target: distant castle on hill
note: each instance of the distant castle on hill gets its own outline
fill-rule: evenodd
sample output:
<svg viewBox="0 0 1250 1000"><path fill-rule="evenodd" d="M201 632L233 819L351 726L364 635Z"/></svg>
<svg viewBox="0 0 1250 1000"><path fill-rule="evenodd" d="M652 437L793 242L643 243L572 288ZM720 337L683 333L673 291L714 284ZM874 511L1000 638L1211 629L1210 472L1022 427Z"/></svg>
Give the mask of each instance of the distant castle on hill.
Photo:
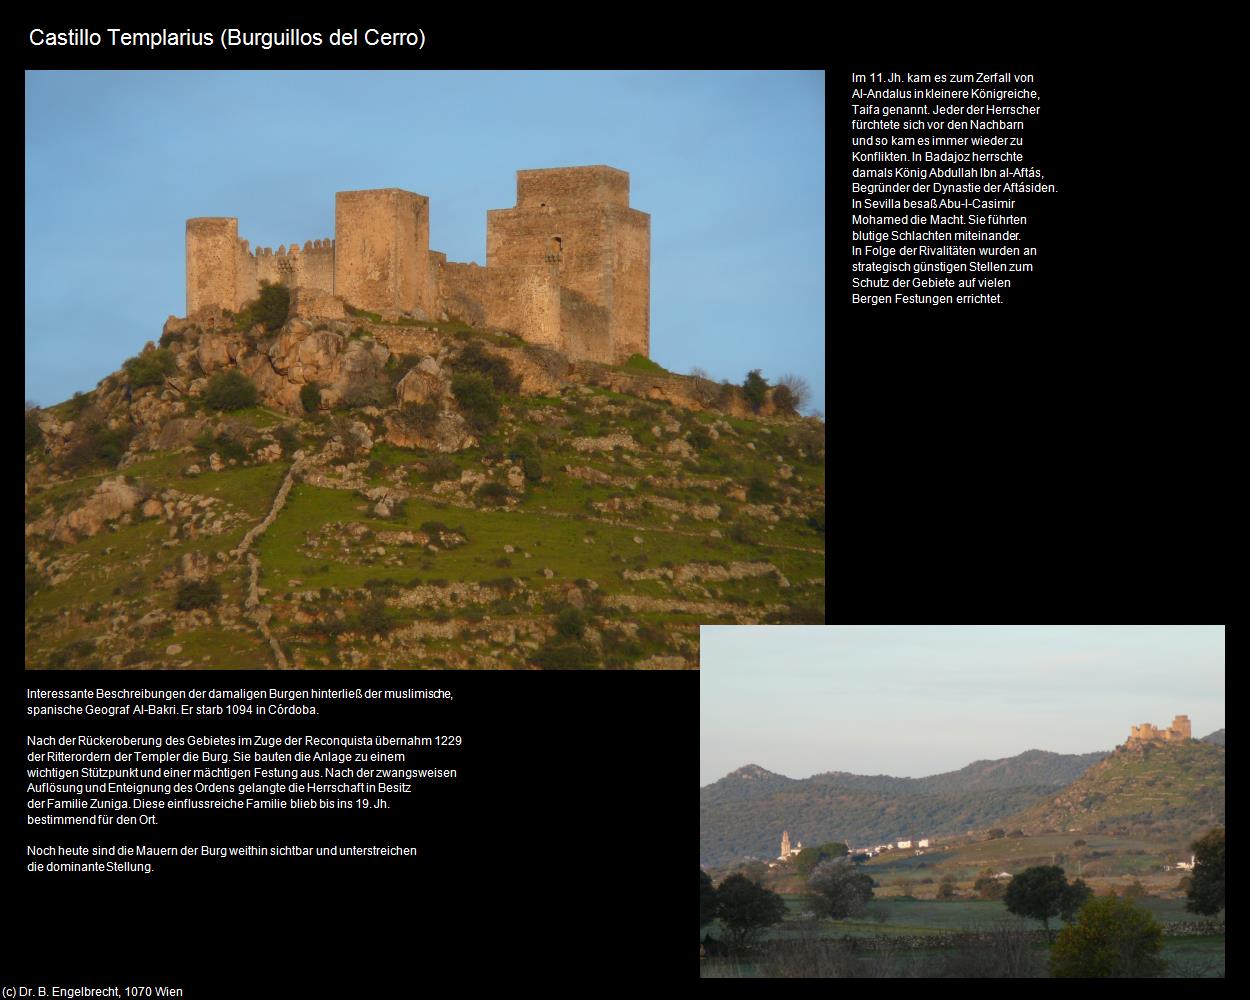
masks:
<svg viewBox="0 0 1250 1000"><path fill-rule="evenodd" d="M1161 730L1150 723L1145 723L1131 727L1131 734L1128 741L1129 744L1148 742L1174 742L1191 739L1191 723L1187 715L1182 714L1175 716L1170 728Z"/></svg>

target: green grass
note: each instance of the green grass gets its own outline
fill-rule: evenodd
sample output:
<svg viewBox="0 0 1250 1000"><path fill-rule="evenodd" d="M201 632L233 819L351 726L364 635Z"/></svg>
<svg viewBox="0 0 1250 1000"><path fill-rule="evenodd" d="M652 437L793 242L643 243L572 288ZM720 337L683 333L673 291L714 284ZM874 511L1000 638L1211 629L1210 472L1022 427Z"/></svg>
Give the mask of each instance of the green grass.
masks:
<svg viewBox="0 0 1250 1000"><path fill-rule="evenodd" d="M530 576L532 582L542 583L541 569L548 566L564 584L580 577L596 580L605 592L635 589L633 585L625 587L617 572L626 564L613 560L615 554L630 560L647 553L650 566L664 560L681 563L717 557L729 560L758 558L758 550L721 540L714 551L705 546L702 539L673 533L645 533L642 545L632 542L637 529L528 512L481 511L442 506L416 498L408 499L403 521L375 519L368 514L368 504L354 494L299 484L292 490L282 514L261 539L258 550L269 578L284 581L289 577L303 578L306 565L331 562L332 572L315 577L315 585L358 587L371 576L405 581L415 574L457 580L484 580L506 575ZM416 548L387 548L405 559L404 567L345 563L305 554L300 548L307 533L333 521L361 521L375 530L419 529L420 524L431 519L464 528L470 542L464 546L433 555ZM769 552L769 557L810 575L824 571L819 555ZM511 554L512 568L504 572L493 563L503 555L503 545L512 544L521 551ZM594 545L583 542L590 528L594 530ZM422 561L433 562L433 570L419 570Z"/></svg>
<svg viewBox="0 0 1250 1000"><path fill-rule="evenodd" d="M174 486L181 491L204 496L213 495L259 518L268 512L279 487L289 467L287 461L262 465L225 469L219 472L206 472L197 477L180 479Z"/></svg>
<svg viewBox="0 0 1250 1000"><path fill-rule="evenodd" d="M620 366L622 370L633 372L652 374L672 374L657 363L639 354L633 354Z"/></svg>

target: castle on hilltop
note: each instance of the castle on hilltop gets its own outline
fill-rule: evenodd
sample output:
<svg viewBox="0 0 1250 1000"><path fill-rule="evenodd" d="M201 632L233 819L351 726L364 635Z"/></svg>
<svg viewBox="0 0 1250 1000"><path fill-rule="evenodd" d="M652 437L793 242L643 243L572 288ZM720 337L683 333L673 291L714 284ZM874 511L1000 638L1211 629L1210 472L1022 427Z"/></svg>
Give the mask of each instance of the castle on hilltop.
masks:
<svg viewBox="0 0 1250 1000"><path fill-rule="evenodd" d="M188 318L210 306L236 312L259 294L260 281L328 292L356 308L376 312L391 320L404 316L433 320L450 317L473 325L511 331L531 343L553 348L573 359L619 364L634 354L649 356L650 216L629 206L629 174L602 165L518 171L516 207L487 211L487 266L449 262L444 253L429 249L429 198L397 187L335 193L335 237L251 251L247 240L239 239L237 217L191 218L186 223L186 304Z"/></svg>
<svg viewBox="0 0 1250 1000"><path fill-rule="evenodd" d="M1160 730L1150 723L1145 723L1131 727L1131 734L1128 740L1129 744L1160 741L1173 742L1191 739L1191 723L1187 715L1176 715L1169 729Z"/></svg>

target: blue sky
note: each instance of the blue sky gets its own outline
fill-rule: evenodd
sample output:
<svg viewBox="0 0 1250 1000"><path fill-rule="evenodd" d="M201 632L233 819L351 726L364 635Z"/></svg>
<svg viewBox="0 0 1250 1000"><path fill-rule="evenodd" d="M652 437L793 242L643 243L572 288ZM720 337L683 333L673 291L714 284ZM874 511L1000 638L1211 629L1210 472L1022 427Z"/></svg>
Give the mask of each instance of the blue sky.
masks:
<svg viewBox="0 0 1250 1000"><path fill-rule="evenodd" d="M431 245L455 260L485 262L485 211L514 205L516 169L604 163L631 173L631 205L652 215L651 357L675 372L697 366L740 383L747 370L760 367L767 378L799 373L814 387L814 407L824 411L824 75L820 72L664 72L31 72L26 76L26 397L47 405L86 390L157 336L167 315L184 313L184 224L188 216L237 215L241 234L255 248L333 236L334 191L393 186L416 191L431 198Z"/></svg>
<svg viewBox="0 0 1250 1000"><path fill-rule="evenodd" d="M701 630L700 782L705 785L750 762L796 779L827 771L918 777L958 769L976 760L1007 757L1032 749L1072 754L1111 749L1126 739L1133 724L1168 725L1176 714L1188 714L1195 738L1224 727L1224 626L704 626Z"/></svg>

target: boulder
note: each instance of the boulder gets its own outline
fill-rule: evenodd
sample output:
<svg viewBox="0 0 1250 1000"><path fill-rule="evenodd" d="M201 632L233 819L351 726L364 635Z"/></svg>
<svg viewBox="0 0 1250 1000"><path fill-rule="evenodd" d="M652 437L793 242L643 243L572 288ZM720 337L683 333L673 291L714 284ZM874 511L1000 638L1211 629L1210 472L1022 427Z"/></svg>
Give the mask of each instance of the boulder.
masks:
<svg viewBox="0 0 1250 1000"><path fill-rule="evenodd" d="M103 530L107 523L114 521L134 510L143 501L143 494L120 477L103 480L89 499L80 507L57 520L52 532L54 538L71 543L83 537L93 536Z"/></svg>
<svg viewBox="0 0 1250 1000"><path fill-rule="evenodd" d="M422 405L433 402L443 408L448 408L450 404L450 382L436 360L432 358L426 358L418 365L405 374L396 386L397 403L402 406L408 404Z"/></svg>

